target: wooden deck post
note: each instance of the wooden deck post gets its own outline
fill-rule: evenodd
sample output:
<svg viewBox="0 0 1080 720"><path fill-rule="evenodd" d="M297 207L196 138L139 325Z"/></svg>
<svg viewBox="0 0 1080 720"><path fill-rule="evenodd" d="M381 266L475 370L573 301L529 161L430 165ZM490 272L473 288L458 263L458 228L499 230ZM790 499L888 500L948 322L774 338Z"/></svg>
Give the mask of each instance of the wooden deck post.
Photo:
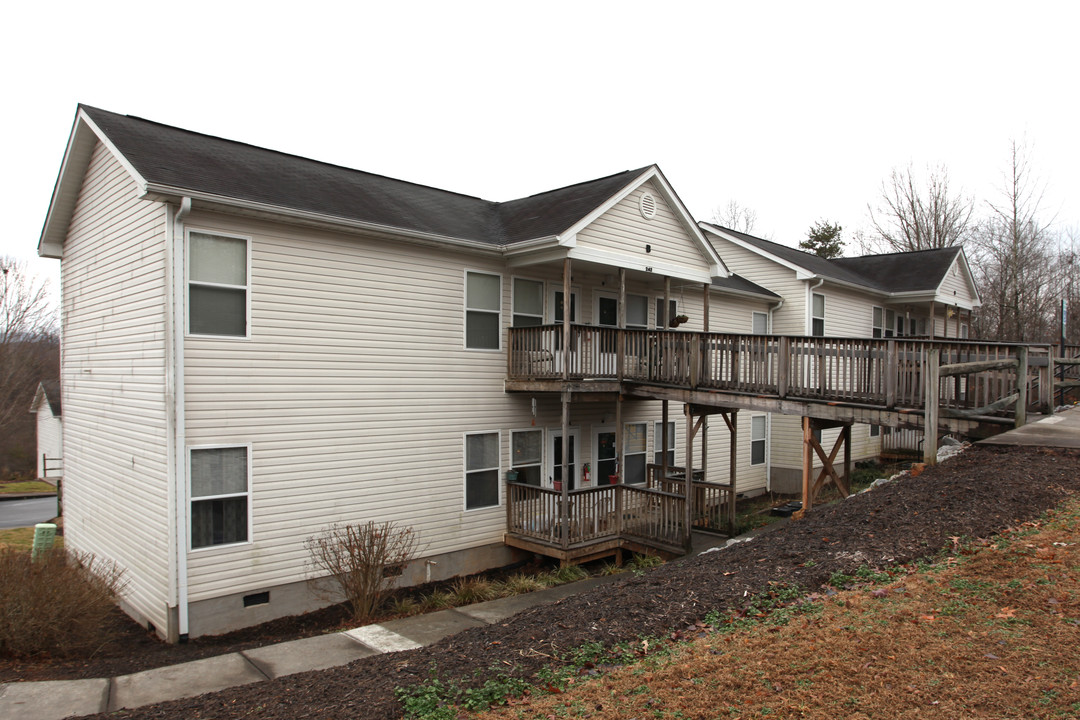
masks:
<svg viewBox="0 0 1080 720"><path fill-rule="evenodd" d="M805 512L810 510L812 506L812 501L810 489L810 479L812 467L811 444L812 439L811 420L808 416L803 416L802 420L803 432L803 452L802 475L802 483L803 511Z"/></svg>
<svg viewBox="0 0 1080 720"><path fill-rule="evenodd" d="M1056 407L1055 400L1055 350L1051 344L1048 354L1048 362L1046 378L1047 378L1046 386L1047 390L1046 411L1046 415L1053 415ZM1061 347L1061 357L1064 357L1064 346Z"/></svg>
<svg viewBox="0 0 1080 720"><path fill-rule="evenodd" d="M778 341L777 372L777 379L778 395L780 399L785 398L788 393L791 371L792 360L791 353L791 342L790 338L786 336L781 336Z"/></svg>
<svg viewBox="0 0 1080 720"><path fill-rule="evenodd" d="M888 340L886 344L885 377L885 385L886 407L890 409L896 407L899 366L897 344L895 340Z"/></svg>
<svg viewBox="0 0 1080 720"><path fill-rule="evenodd" d="M693 513L693 443L694 433L693 414L690 404L684 404L684 413L686 420L686 455L685 462L686 466L684 490L685 491L684 528L685 536L684 540L687 550L691 547L692 539Z"/></svg>
<svg viewBox="0 0 1080 720"><path fill-rule="evenodd" d="M626 339L625 335L626 321L626 273L625 268L619 268L619 276L618 312L617 323L618 328L617 349L617 378L620 383L623 381L625 369Z"/></svg>
<svg viewBox="0 0 1080 720"><path fill-rule="evenodd" d="M562 392L562 414L561 418L562 436L561 460L562 470L561 475L562 481L560 509L561 543L564 549L568 548L570 539L569 526L569 487L570 483L569 464L569 448L570 444L569 423L569 409L571 393ZM581 449L575 448L579 456ZM569 313L564 312L564 318Z"/></svg>
<svg viewBox="0 0 1080 720"><path fill-rule="evenodd" d="M662 322L658 317L658 324L662 330L666 330L670 329L669 325L671 320L670 315L671 281L670 276L664 276L664 296L663 309L662 313L663 317Z"/></svg>
<svg viewBox="0 0 1080 720"><path fill-rule="evenodd" d="M929 306L929 339L934 341L936 334L935 301L930 301Z"/></svg>
<svg viewBox="0 0 1080 720"><path fill-rule="evenodd" d="M737 467L737 422L738 410L732 410L730 414L729 430L730 434L729 453L729 471L730 499L728 513L729 535L733 537L735 533L736 497ZM727 415L724 420L727 421Z"/></svg>
<svg viewBox="0 0 1080 720"><path fill-rule="evenodd" d="M616 466L619 480L614 490L615 531L617 536L621 537L623 529L623 487L625 470L623 466L624 426L622 415L623 396L621 392L616 397Z"/></svg>
<svg viewBox="0 0 1080 720"><path fill-rule="evenodd" d="M709 325L710 299L710 291L711 285L708 283L703 283L703 331L707 333L710 330Z"/></svg>
<svg viewBox="0 0 1080 720"><path fill-rule="evenodd" d="M1016 403L1014 415L1014 421L1015 427L1019 428L1026 424L1026 417L1028 393L1028 346L1022 346L1017 348L1017 391L1018 397Z"/></svg>
<svg viewBox="0 0 1080 720"><path fill-rule="evenodd" d="M924 424L924 445L923 460L928 465L936 465L938 446L939 388L940 348L930 348L925 351L923 366L923 373L925 380Z"/></svg>
<svg viewBox="0 0 1080 720"><path fill-rule="evenodd" d="M661 460L661 479L666 480L668 473L668 454L669 450L668 441L668 433L667 429L669 421L669 400L662 400L662 428L661 433L662 437L661 444L662 455Z"/></svg>
<svg viewBox="0 0 1080 720"><path fill-rule="evenodd" d="M572 269L571 260L568 256L564 259L563 272L563 325L562 331L563 341L563 355L562 359L563 369L563 381L569 380L569 367L571 332L571 273Z"/></svg>
<svg viewBox="0 0 1080 720"><path fill-rule="evenodd" d="M852 424L845 424L841 431L843 437L844 447L844 484L841 488L845 496L849 496L851 492L852 458L851 453L851 446Z"/></svg>

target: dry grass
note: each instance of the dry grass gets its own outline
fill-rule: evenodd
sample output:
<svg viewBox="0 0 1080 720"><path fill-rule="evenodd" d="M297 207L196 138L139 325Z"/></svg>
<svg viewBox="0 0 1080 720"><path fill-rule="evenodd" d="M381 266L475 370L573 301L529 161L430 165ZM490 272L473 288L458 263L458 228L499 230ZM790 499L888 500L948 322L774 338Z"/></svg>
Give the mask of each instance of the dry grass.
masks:
<svg viewBox="0 0 1080 720"><path fill-rule="evenodd" d="M55 548L34 562L24 548L1 548L0 553L0 655L23 657L42 654L58 656L89 656L111 638L104 620L111 614L116 600L125 588L122 573L116 566L97 560L87 554L67 554Z"/></svg>
<svg viewBox="0 0 1080 720"><path fill-rule="evenodd" d="M649 649L644 660L589 680L573 679L566 692L519 699L483 717L526 718L777 718L1080 718L1080 501L1073 501L1051 514L1045 522L1028 524L973 548L962 547L957 538L956 554L931 567L906 568L889 582L834 594L813 596L813 604L776 611L766 619L734 622L689 643Z"/></svg>
<svg viewBox="0 0 1080 720"><path fill-rule="evenodd" d="M56 493L56 488L55 486L45 482L33 480L34 481L26 481L4 482L0 483L0 494L13 493Z"/></svg>
<svg viewBox="0 0 1080 720"><path fill-rule="evenodd" d="M28 551L32 548L35 530L32 526L22 528L0 529L0 549L7 547ZM63 549L63 536L57 535L54 540L54 547L58 549Z"/></svg>

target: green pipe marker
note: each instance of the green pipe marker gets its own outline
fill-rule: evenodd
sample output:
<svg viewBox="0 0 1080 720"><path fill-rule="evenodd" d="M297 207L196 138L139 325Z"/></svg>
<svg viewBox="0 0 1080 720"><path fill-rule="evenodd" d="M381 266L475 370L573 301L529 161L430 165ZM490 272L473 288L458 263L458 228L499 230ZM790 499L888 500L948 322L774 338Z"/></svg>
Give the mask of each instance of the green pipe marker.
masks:
<svg viewBox="0 0 1080 720"><path fill-rule="evenodd" d="M39 560L41 556L49 552L52 548L54 544L56 534L57 526L51 523L39 523L35 525L35 530L32 551L32 560L35 561Z"/></svg>

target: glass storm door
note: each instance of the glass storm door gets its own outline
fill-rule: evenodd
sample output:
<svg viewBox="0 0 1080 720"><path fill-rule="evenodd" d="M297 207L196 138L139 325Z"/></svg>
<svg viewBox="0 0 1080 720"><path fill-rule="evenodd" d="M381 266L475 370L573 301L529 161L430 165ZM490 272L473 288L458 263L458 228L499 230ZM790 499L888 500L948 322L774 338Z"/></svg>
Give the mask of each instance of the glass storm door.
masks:
<svg viewBox="0 0 1080 720"><path fill-rule="evenodd" d="M549 457L552 469L551 477L554 483L561 483L563 476L562 458L563 444L563 438L561 432L553 432L549 434L551 439L549 446L550 450ZM576 460L577 431L572 431L569 436L568 454L569 474L569 483L568 490L576 489L578 474Z"/></svg>

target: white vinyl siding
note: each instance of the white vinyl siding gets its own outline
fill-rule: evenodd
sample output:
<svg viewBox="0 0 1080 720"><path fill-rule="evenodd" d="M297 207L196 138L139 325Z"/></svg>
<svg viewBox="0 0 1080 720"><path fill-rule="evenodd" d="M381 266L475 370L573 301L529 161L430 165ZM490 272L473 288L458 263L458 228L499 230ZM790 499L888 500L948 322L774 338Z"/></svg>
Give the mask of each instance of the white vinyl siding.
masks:
<svg viewBox="0 0 1080 720"><path fill-rule="evenodd" d="M644 183L577 234L578 248L600 250L634 258L648 266L663 264L687 268L698 273L710 271L711 265L689 230L681 221L653 182ZM639 202L642 192L650 193L656 201L656 215L648 220L641 215Z"/></svg>
<svg viewBox="0 0 1080 720"><path fill-rule="evenodd" d="M62 422L60 418L53 415L48 399L43 399L36 413L37 445L36 459L37 467L37 478L46 478L46 468L44 464L44 457L48 456L50 469L57 467L62 457ZM48 476L55 481L55 476L60 475L61 470L53 470Z"/></svg>
<svg viewBox="0 0 1080 720"><path fill-rule="evenodd" d="M727 267L733 272L777 294L784 299L784 305L773 313L771 333L785 335L806 335L807 294L805 281L797 279L795 271L709 232L709 238ZM745 327L745 320L741 320L739 327Z"/></svg>
<svg viewBox="0 0 1080 720"><path fill-rule="evenodd" d="M65 501L65 542L70 549L90 552L121 567L129 584L124 601L161 629L168 626L167 608L170 602L169 558L170 496L166 428L166 338L165 208L160 204L139 199L140 189L106 148L99 144L93 151L65 241L61 265L63 346L61 376L64 409Z"/></svg>
<svg viewBox="0 0 1080 720"><path fill-rule="evenodd" d="M956 304L964 308L971 308L974 298L959 259L958 257L947 272L938 292L938 298L948 304Z"/></svg>

